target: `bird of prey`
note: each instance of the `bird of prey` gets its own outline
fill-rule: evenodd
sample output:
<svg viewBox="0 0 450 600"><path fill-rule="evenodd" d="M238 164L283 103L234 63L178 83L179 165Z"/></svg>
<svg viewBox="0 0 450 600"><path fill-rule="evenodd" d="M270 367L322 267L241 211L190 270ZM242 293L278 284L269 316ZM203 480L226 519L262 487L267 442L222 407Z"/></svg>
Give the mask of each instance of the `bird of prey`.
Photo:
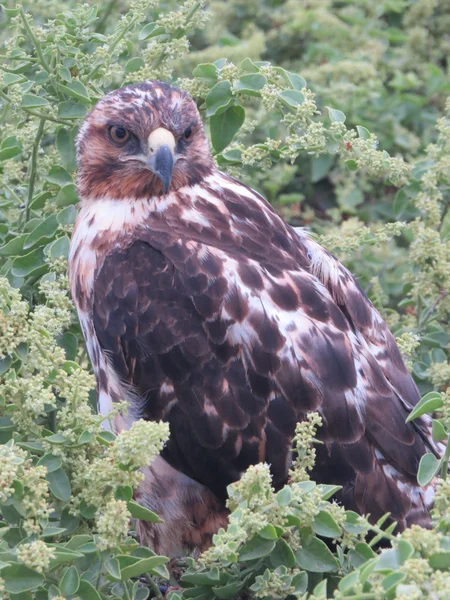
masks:
<svg viewBox="0 0 450 600"><path fill-rule="evenodd" d="M159 457L145 470L145 480L138 492L138 500L159 514L165 524L139 523L140 541L169 556L206 549L218 528L226 525L226 488L252 464L268 462L277 490L287 482L295 426L311 411L319 411L323 421L313 478L319 482L342 485L339 500L348 508L376 519L388 511L402 528L415 522L427 526L434 488L420 488L415 481L419 462L425 451L438 452L432 442L428 417L404 423L420 394L385 323L344 265L302 231L293 230L261 195L234 178L219 171L212 158L197 106L187 93L156 80L115 90L104 97L86 118L77 137L79 213L70 249L70 284L97 381L99 410L107 415L117 400L128 400L129 414L115 420L114 428L121 431L137 418L170 423L170 437Z"/></svg>

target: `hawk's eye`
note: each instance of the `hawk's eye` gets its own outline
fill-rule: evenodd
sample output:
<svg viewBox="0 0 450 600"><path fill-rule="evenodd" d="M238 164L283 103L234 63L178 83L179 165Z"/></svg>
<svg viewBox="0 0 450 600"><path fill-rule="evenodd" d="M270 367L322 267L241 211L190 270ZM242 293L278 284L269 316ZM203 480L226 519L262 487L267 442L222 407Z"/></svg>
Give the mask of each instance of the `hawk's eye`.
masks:
<svg viewBox="0 0 450 600"><path fill-rule="evenodd" d="M119 126L113 126L109 128L109 135L112 141L118 144L123 144L129 139L130 135L128 131L124 128Z"/></svg>
<svg viewBox="0 0 450 600"><path fill-rule="evenodd" d="M185 139L189 139L191 137L192 131L192 127L190 126L188 126L184 132L184 134L183 134Z"/></svg>

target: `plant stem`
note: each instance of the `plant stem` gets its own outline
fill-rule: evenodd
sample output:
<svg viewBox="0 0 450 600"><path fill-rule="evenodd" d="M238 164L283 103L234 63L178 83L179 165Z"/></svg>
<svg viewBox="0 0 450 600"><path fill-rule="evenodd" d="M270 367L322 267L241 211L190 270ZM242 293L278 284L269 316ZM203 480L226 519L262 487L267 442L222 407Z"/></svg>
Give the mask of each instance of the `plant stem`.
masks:
<svg viewBox="0 0 450 600"><path fill-rule="evenodd" d="M110 1L105 10L102 16L96 26L96 32L100 33L104 33L103 32L105 28L105 24L117 0L110 0Z"/></svg>
<svg viewBox="0 0 450 600"><path fill-rule="evenodd" d="M128 589L127 584L125 581L123 586L125 591L125 592L127 600L131 600L130 594Z"/></svg>
<svg viewBox="0 0 450 600"><path fill-rule="evenodd" d="M53 122L64 125L69 126L73 125L70 121L59 119L46 114L29 109L22 109L26 112L31 115L39 118L43 120L47 120Z"/></svg>
<svg viewBox="0 0 450 600"><path fill-rule="evenodd" d="M39 61L44 69L50 74L50 69L48 64L42 52L41 46L39 41L34 34L29 25L25 12L23 8L21 8L20 13L25 29L30 40L33 44L35 46Z"/></svg>
<svg viewBox="0 0 450 600"><path fill-rule="evenodd" d="M113 42L109 45L108 50L108 54L111 56L117 45L130 30L134 25L137 20L136 16L134 19L131 19L130 23L124 28ZM94 77L102 65L99 64L87 74L85 78L85 83L88 83L90 79Z"/></svg>
<svg viewBox="0 0 450 600"><path fill-rule="evenodd" d="M450 456L450 435L448 441L447 439L447 444L445 452L443 459L441 470L441 478L446 481L448 473L448 468Z"/></svg>
<svg viewBox="0 0 450 600"><path fill-rule="evenodd" d="M45 122L45 118L41 118L39 124L34 143L33 148L31 160L30 173L27 202L25 214L25 223L29 220L30 207L33 196L34 191L34 187L37 171L37 159L40 143L44 132Z"/></svg>
<svg viewBox="0 0 450 600"><path fill-rule="evenodd" d="M371 530L376 533L380 536L381 536L392 541L397 541L397 537L387 532L376 526L371 526Z"/></svg>
<svg viewBox="0 0 450 600"><path fill-rule="evenodd" d="M38 60L34 57L27 57L29 56L23 57L8 57L10 56L0 54L0 59L10 60L15 61L21 61L34 62L38 62Z"/></svg>
<svg viewBox="0 0 450 600"><path fill-rule="evenodd" d="M3 185L10 194L15 198L18 203L19 206L22 205L23 201L9 185L3 182Z"/></svg>
<svg viewBox="0 0 450 600"><path fill-rule="evenodd" d="M8 104L11 104L11 101L5 93L1 90L0 91L0 97L4 99Z"/></svg>
<svg viewBox="0 0 450 600"><path fill-rule="evenodd" d="M145 578L147 583L151 589L152 589L155 594L156 598L159 600L164 600L163 596L159 587L157 584L149 574L145 574Z"/></svg>
<svg viewBox="0 0 450 600"><path fill-rule="evenodd" d="M200 2L197 2L191 9L187 15L186 16L185 21L186 26L193 17L200 7Z"/></svg>

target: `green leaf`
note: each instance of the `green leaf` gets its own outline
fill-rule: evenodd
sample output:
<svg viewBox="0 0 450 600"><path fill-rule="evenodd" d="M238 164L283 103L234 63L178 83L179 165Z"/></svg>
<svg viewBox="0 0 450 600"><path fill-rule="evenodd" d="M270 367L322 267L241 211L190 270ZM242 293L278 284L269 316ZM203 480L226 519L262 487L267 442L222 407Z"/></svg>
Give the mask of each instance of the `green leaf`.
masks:
<svg viewBox="0 0 450 600"><path fill-rule="evenodd" d="M311 164L311 179L312 183L316 183L325 177L329 172L334 163L335 159L334 155L328 154L323 154L316 158L313 158Z"/></svg>
<svg viewBox="0 0 450 600"><path fill-rule="evenodd" d="M55 553L55 558L51 560L51 567L62 564L70 562L74 562L78 560L83 557L83 554L57 544L58 545L51 545Z"/></svg>
<svg viewBox="0 0 450 600"><path fill-rule="evenodd" d="M441 395L437 392L429 392L419 401L408 416L405 422L408 422L421 416L425 414L430 413L442 407L443 405L443 401Z"/></svg>
<svg viewBox="0 0 450 600"><path fill-rule="evenodd" d="M248 542L243 546L240 552L239 557L239 562L245 562L245 561L258 559L268 555L272 552L276 544L275 540L268 540L264 539L259 536L255 536Z"/></svg>
<svg viewBox="0 0 450 600"><path fill-rule="evenodd" d="M105 566L109 574L116 580L120 580L121 578L120 566L118 560L112 557L108 557L105 561Z"/></svg>
<svg viewBox="0 0 450 600"><path fill-rule="evenodd" d="M242 582L236 581L220 587L213 587L212 590L215 595L218 598L222 600L234 600L239 597L239 593L244 585Z"/></svg>
<svg viewBox="0 0 450 600"><path fill-rule="evenodd" d="M14 276L19 277L26 277L36 273L40 269L45 266L43 248L39 247L24 255L14 259L11 271Z"/></svg>
<svg viewBox="0 0 450 600"><path fill-rule="evenodd" d="M90 104L90 99L89 94L86 88L81 81L77 80L73 80L72 82L65 85L58 83L56 84L59 89L69 96L86 104Z"/></svg>
<svg viewBox="0 0 450 600"><path fill-rule="evenodd" d="M55 259L62 257L67 258L69 253L70 243L70 239L66 236L62 236L50 244L45 247L45 253L52 258Z"/></svg>
<svg viewBox="0 0 450 600"><path fill-rule="evenodd" d="M308 585L308 574L303 571L293 577L291 584L294 588L295 593L297 597L303 597L302 595L306 592Z"/></svg>
<svg viewBox="0 0 450 600"><path fill-rule="evenodd" d="M352 159L348 159L350 160L346 160L345 163L347 167L350 171L355 171L358 169L358 165L356 161Z"/></svg>
<svg viewBox="0 0 450 600"><path fill-rule="evenodd" d="M340 592L351 591L359 582L359 578L360 574L359 571L353 571L344 577L339 581L338 588Z"/></svg>
<svg viewBox="0 0 450 600"><path fill-rule="evenodd" d="M21 253L25 241L29 234L23 234L18 236L7 242L7 243L0 247L0 256L15 256Z"/></svg>
<svg viewBox="0 0 450 600"><path fill-rule="evenodd" d="M422 456L420 461L417 476L417 480L420 486L424 487L429 484L436 475L440 468L442 463L442 459L437 458L431 453L427 453Z"/></svg>
<svg viewBox="0 0 450 600"><path fill-rule="evenodd" d="M279 93L280 98L286 106L296 108L301 105L304 101L304 95L298 90L285 90Z"/></svg>
<svg viewBox="0 0 450 600"><path fill-rule="evenodd" d="M295 90L301 90L307 86L306 82L304 78L297 74L286 70L280 67L275 67L275 69L291 87Z"/></svg>
<svg viewBox="0 0 450 600"><path fill-rule="evenodd" d="M402 566L407 559L411 557L414 552L414 548L408 542L404 542L408 546L399 546L395 548L383 551L379 556L374 569L376 571L388 572L397 570Z"/></svg>
<svg viewBox="0 0 450 600"><path fill-rule="evenodd" d="M400 189L396 194L393 205L394 212L397 217L402 214L410 203L410 199L403 189Z"/></svg>
<svg viewBox="0 0 450 600"><path fill-rule="evenodd" d="M9 8L2 4L0 5L2 9L2 10L5 14L7 16L10 18L16 17L20 12L20 8Z"/></svg>
<svg viewBox="0 0 450 600"><path fill-rule="evenodd" d="M88 505L83 499L80 505L80 512L84 519L93 519L95 516L97 512L97 507L93 505Z"/></svg>
<svg viewBox="0 0 450 600"><path fill-rule="evenodd" d="M42 532L42 537L45 538L51 538L66 532L66 528L62 527L47 526Z"/></svg>
<svg viewBox="0 0 450 600"><path fill-rule="evenodd" d="M145 66L145 64L144 60L140 57L135 57L131 59L125 64L124 71L126 74L133 73L138 71Z"/></svg>
<svg viewBox="0 0 450 600"><path fill-rule="evenodd" d="M279 506L288 506L291 501L292 497L292 490L290 486L286 485L276 494L276 501Z"/></svg>
<svg viewBox="0 0 450 600"><path fill-rule="evenodd" d="M235 87L239 92L251 96L260 96L260 90L266 85L267 81L266 77L258 73L253 73L249 74L241 75L240 79L236 82Z"/></svg>
<svg viewBox="0 0 450 600"><path fill-rule="evenodd" d="M315 517L312 523L312 528L315 533L320 536L325 537L336 538L340 536L342 532L340 528L330 513L325 510L321 510Z"/></svg>
<svg viewBox="0 0 450 600"><path fill-rule="evenodd" d="M135 502L131 500L127 503L127 507L132 517L141 520L154 523L159 523L163 522L158 516L157 514Z"/></svg>
<svg viewBox="0 0 450 600"><path fill-rule="evenodd" d="M163 34L166 32L165 28L161 26L157 26L157 22L152 22L145 25L139 33L138 37L141 42L152 37Z"/></svg>
<svg viewBox="0 0 450 600"><path fill-rule="evenodd" d="M43 221L36 227L33 230L28 236L24 242L23 249L27 250L37 245L41 246L47 243L53 239L58 229L58 223L56 215L53 214Z"/></svg>
<svg viewBox="0 0 450 600"><path fill-rule="evenodd" d="M206 112L206 116L209 117L224 112L229 106L233 99L230 82L226 81L221 81L216 84L207 95L205 100L207 109Z"/></svg>
<svg viewBox="0 0 450 600"><path fill-rule="evenodd" d="M44 579L43 575L42 575L22 564L11 564L1 570L1 576L5 582L5 588L8 593L20 593L36 589L43 583Z"/></svg>
<svg viewBox="0 0 450 600"><path fill-rule="evenodd" d="M59 346L63 348L65 352L65 356L67 360L75 360L77 354L78 344L78 338L74 333L66 332L58 337L57 340Z"/></svg>
<svg viewBox="0 0 450 600"><path fill-rule="evenodd" d="M46 437L44 441L55 444L63 444L67 442L68 438L62 434L61 433L57 433Z"/></svg>
<svg viewBox="0 0 450 600"><path fill-rule="evenodd" d="M406 579L406 574L399 572L394 572L385 577L382 582L382 586L385 591L388 592L391 590L395 590L398 584L402 581Z"/></svg>
<svg viewBox="0 0 450 600"><path fill-rule="evenodd" d="M60 456L56 456L47 452L45 455L40 458L37 464L39 466L45 466L48 473L55 471L60 468L62 464L62 460Z"/></svg>
<svg viewBox="0 0 450 600"><path fill-rule="evenodd" d="M106 431L101 431L97 436L97 440L104 445L109 445L116 440L116 436L110 431L104 430ZM131 509L129 506L128 508L131 513Z"/></svg>
<svg viewBox="0 0 450 600"><path fill-rule="evenodd" d="M250 58L246 58L241 62L240 67L241 70L246 72L255 73L259 72L259 67L255 65L255 64Z"/></svg>
<svg viewBox="0 0 450 600"><path fill-rule="evenodd" d="M132 577L136 577L144 573L150 572L156 567L164 564L168 562L169 558L162 556L155 556L147 558L138 561L132 565L121 569L121 577L123 581Z"/></svg>
<svg viewBox="0 0 450 600"><path fill-rule="evenodd" d="M445 441L448 437L448 433L445 428L441 421L440 421L436 419L432 419L432 439L436 442Z"/></svg>
<svg viewBox="0 0 450 600"><path fill-rule="evenodd" d="M19 74L9 73L5 72L4 75L4 87L8 87L17 83L22 83L27 80L23 75Z"/></svg>
<svg viewBox="0 0 450 600"><path fill-rule="evenodd" d="M57 217L58 224L63 225L71 225L75 222L77 214L76 206L70 205L63 209L56 215Z"/></svg>
<svg viewBox="0 0 450 600"><path fill-rule="evenodd" d="M47 99L30 93L27 93L23 95L21 104L22 108L38 108L50 106L50 104Z"/></svg>
<svg viewBox="0 0 450 600"><path fill-rule="evenodd" d="M207 63L205 64L201 64L197 65L193 71L194 77L213 83L217 80L217 66L211 63Z"/></svg>
<svg viewBox="0 0 450 600"><path fill-rule="evenodd" d="M324 542L313 536L310 541L297 551L295 555L297 563L300 567L308 571L324 573L322 572L333 572L338 570L338 562Z"/></svg>
<svg viewBox="0 0 450 600"><path fill-rule="evenodd" d="M77 597L81 600L102 600L100 595L93 586L89 582L85 580L81 580L79 587L77 591Z"/></svg>
<svg viewBox="0 0 450 600"><path fill-rule="evenodd" d="M211 139L213 147L216 152L220 152L228 146L244 122L245 120L245 111L243 107L239 106L231 106L224 112L216 113L210 120L210 125Z"/></svg>
<svg viewBox="0 0 450 600"><path fill-rule="evenodd" d="M115 494L115 499L118 500L130 501L132 498L133 491L131 487L132 486L119 486L116 491Z"/></svg>
<svg viewBox="0 0 450 600"><path fill-rule="evenodd" d="M69 596L74 595L77 591L79 587L80 583L80 578L76 566L71 566L66 569L59 583L59 587L61 591L65 596Z"/></svg>
<svg viewBox="0 0 450 600"><path fill-rule="evenodd" d="M356 126L357 131L360 138L365 140L370 139L371 134L370 133L365 127L361 126Z"/></svg>
<svg viewBox="0 0 450 600"><path fill-rule="evenodd" d="M72 177L64 168L54 164L51 168L46 177L47 180L58 185L62 187L67 184L73 182Z"/></svg>
<svg viewBox="0 0 450 600"><path fill-rule="evenodd" d="M270 555L270 561L273 567L276 568L283 565L289 568L295 567L296 561L295 555L292 550L288 544L283 538L278 540L274 549Z"/></svg>
<svg viewBox="0 0 450 600"><path fill-rule="evenodd" d="M49 584L48 595L48 600L52 600L61 596L61 592L59 588L56 585L52 584L50 586Z"/></svg>
<svg viewBox="0 0 450 600"><path fill-rule="evenodd" d="M78 198L75 186L72 182L62 186L59 191L55 201L57 206L61 207L78 203Z"/></svg>
<svg viewBox="0 0 450 600"><path fill-rule="evenodd" d="M78 547L78 551L84 554L92 554L97 552L97 547L95 543L93 542L89 542L87 543L82 545Z"/></svg>
<svg viewBox="0 0 450 600"><path fill-rule="evenodd" d="M341 111L340 110L331 108L327 106L326 108L327 108L331 121L334 122L344 123L346 119L346 118L345 114Z"/></svg>
<svg viewBox="0 0 450 600"><path fill-rule="evenodd" d="M2 376L7 372L10 367L12 363L12 358L10 357L5 357L4 359L0 359L0 376Z"/></svg>
<svg viewBox="0 0 450 600"><path fill-rule="evenodd" d="M70 499L71 493L71 488L69 479L67 475L63 469L60 468L47 474L46 478L48 482L51 493L58 499L66 502Z"/></svg>
<svg viewBox="0 0 450 600"><path fill-rule="evenodd" d="M439 552L434 554L430 556L429 561L430 565L433 569L446 570L450 569L450 552ZM2 573L3 576L3 570Z"/></svg>
<svg viewBox="0 0 450 600"><path fill-rule="evenodd" d="M56 140L56 146L62 161L62 163L68 172L74 172L76 165L76 154L75 143L76 129L69 130L64 128L60 128L57 133Z"/></svg>
<svg viewBox="0 0 450 600"><path fill-rule="evenodd" d="M81 546L86 544L93 540L91 535L83 534L78 534L80 535L75 535L67 542L66 547L72 550L75 550ZM82 556L81 553L80 556Z"/></svg>
<svg viewBox="0 0 450 600"><path fill-rule="evenodd" d="M3 161L14 157L21 153L21 148L18 146L10 146L12 147L3 148L0 152L0 161Z"/></svg>
<svg viewBox="0 0 450 600"><path fill-rule="evenodd" d="M88 108L83 104L77 103L70 101L63 101L58 104L58 116L63 119L80 119L86 116L88 112Z"/></svg>
<svg viewBox="0 0 450 600"><path fill-rule="evenodd" d="M72 81L72 77L70 71L67 67L61 66L57 67L57 72L60 77L67 82L71 82Z"/></svg>
<svg viewBox="0 0 450 600"><path fill-rule="evenodd" d="M263 529L258 532L258 535L264 539L275 540L279 539L279 535L275 527L269 523Z"/></svg>

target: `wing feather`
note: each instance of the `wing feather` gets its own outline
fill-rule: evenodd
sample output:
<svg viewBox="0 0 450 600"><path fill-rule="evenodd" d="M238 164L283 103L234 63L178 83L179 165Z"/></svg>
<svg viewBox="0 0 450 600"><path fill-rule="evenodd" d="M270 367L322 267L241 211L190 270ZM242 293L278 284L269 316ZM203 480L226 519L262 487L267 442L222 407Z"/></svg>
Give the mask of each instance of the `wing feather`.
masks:
<svg viewBox="0 0 450 600"><path fill-rule="evenodd" d="M295 425L310 410L320 410L324 423L320 435L325 444L318 457L315 478L344 485L342 496L347 505L375 515L389 505L396 518L405 519L410 510L418 462L423 453L433 448L426 419L406 425L406 416L419 398L417 388L405 367L390 331L350 274L337 260L303 233L297 235L257 194L241 186L245 192L238 196L239 184L223 178L221 187L215 185L215 208L200 198L197 207L204 222L228 212L228 225L221 230L192 228L178 217L165 222L158 216L152 216L146 226L129 244L110 253L96 275L93 312L96 336L119 378L135 391L134 414L148 419L169 421L172 433L163 455L170 464L211 489L220 499L226 496L226 485L237 479L248 465L264 460L270 463L276 486L286 482Z"/></svg>

